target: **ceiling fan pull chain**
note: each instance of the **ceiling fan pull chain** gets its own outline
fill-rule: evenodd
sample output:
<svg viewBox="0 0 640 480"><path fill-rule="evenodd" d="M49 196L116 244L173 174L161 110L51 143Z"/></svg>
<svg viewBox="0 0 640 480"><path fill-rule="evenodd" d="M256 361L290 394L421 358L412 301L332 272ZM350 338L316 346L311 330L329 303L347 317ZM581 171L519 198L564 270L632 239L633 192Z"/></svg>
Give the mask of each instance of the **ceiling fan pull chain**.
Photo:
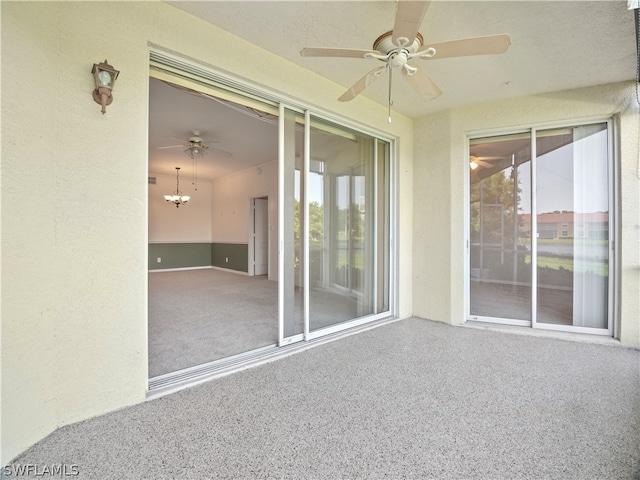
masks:
<svg viewBox="0 0 640 480"><path fill-rule="evenodd" d="M194 190L197 191L197 186L198 174L197 170L198 166L198 162L196 157L193 157L192 162L192 185L194 185Z"/></svg>
<svg viewBox="0 0 640 480"><path fill-rule="evenodd" d="M389 72L389 80L388 101L388 123L391 123L391 107L393 106L393 102L391 98L392 80L392 68L388 68Z"/></svg>

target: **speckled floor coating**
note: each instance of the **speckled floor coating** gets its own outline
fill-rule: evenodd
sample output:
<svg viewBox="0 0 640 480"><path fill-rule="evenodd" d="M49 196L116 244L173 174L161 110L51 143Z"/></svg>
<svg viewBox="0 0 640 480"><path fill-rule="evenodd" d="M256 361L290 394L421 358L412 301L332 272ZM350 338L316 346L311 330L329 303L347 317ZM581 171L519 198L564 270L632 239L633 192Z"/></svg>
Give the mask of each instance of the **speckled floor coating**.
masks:
<svg viewBox="0 0 640 480"><path fill-rule="evenodd" d="M636 350L445 325L419 319L407 319L325 344L274 362L224 377L178 393L60 429L17 458L14 463L43 465L60 464L77 465L80 479L259 479L276 478L299 479L629 479L640 478L640 352Z"/></svg>

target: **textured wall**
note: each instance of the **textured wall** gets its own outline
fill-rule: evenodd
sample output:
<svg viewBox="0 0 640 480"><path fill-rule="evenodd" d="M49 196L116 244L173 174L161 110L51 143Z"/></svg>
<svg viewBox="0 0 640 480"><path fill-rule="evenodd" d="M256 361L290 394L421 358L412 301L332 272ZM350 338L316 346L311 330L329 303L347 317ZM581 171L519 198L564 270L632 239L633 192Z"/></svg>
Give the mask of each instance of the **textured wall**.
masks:
<svg viewBox="0 0 640 480"><path fill-rule="evenodd" d="M399 137L399 209L400 315L411 313L412 121L397 114L389 126L385 108L361 97L346 105L335 101L343 88L166 4L151 2L2 2L2 269L2 451L0 460L3 464L57 427L144 400L147 381L147 158L148 66L149 44L170 50L280 92L286 97L297 98ZM92 99L92 64L106 59L121 72L111 105L104 116ZM234 45L234 49L210 47L214 45Z"/></svg>
<svg viewBox="0 0 640 480"><path fill-rule="evenodd" d="M558 122L570 125L585 118L620 116L620 157L621 229L619 249L621 264L620 272L621 342L628 345L640 346L640 267L639 203L640 195L638 136L638 107L635 103L635 90L633 84L614 84L457 108L447 112L434 114L416 121L414 128L415 148L414 205L414 315L459 325L464 321L465 213L467 207L464 193L466 188L468 160L465 156L467 134L480 131Z"/></svg>

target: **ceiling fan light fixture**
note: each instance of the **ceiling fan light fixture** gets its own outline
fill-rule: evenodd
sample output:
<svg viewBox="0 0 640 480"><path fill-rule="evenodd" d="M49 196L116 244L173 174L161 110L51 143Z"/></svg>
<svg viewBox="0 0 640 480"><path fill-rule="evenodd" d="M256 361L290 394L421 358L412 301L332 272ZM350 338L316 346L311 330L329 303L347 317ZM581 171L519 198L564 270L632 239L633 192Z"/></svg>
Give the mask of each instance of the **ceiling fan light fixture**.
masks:
<svg viewBox="0 0 640 480"><path fill-rule="evenodd" d="M204 142L200 136L200 130L194 130L193 135L189 138L187 147L183 152L192 159L202 158L208 149L208 145Z"/></svg>
<svg viewBox="0 0 640 480"><path fill-rule="evenodd" d="M185 154L192 159L198 159L203 157L207 149L207 145L201 144L203 145L191 145L187 148L184 151Z"/></svg>
<svg viewBox="0 0 640 480"><path fill-rule="evenodd" d="M470 167L472 171L473 170L477 169L479 165L475 161L471 161L470 163Z"/></svg>

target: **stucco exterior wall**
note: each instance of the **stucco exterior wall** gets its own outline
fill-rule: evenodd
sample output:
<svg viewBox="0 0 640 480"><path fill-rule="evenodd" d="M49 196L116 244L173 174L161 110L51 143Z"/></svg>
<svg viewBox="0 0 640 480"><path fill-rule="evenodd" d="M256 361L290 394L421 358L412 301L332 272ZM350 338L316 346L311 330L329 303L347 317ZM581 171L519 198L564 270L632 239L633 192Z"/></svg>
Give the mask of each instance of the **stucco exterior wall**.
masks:
<svg viewBox="0 0 640 480"><path fill-rule="evenodd" d="M624 345L640 347L640 234L640 173L638 143L639 118L633 82L593 87L462 107L434 114L415 121L414 132L415 143L414 180L414 279L413 283L414 315L452 324L462 324L465 318L464 300L465 294L465 212L467 208L465 197L468 163L466 152L467 134L496 129L537 126L553 122L565 122L570 125L583 119L617 117L619 121L619 154L618 175L620 184L619 269L620 340Z"/></svg>
<svg viewBox="0 0 640 480"><path fill-rule="evenodd" d="M147 163L148 61L150 45L177 53L295 99L399 137L399 253L400 316L411 314L412 133L412 121L396 113L392 124L387 124L385 108L361 97L345 105L336 101L343 88L166 4L151 2L1 2L2 68L2 384L1 404L2 432L1 464L5 463L56 428L144 400L147 382ZM93 101L91 67L106 58L121 73L114 91L114 101L104 116ZM234 44L234 49L214 47Z"/></svg>

